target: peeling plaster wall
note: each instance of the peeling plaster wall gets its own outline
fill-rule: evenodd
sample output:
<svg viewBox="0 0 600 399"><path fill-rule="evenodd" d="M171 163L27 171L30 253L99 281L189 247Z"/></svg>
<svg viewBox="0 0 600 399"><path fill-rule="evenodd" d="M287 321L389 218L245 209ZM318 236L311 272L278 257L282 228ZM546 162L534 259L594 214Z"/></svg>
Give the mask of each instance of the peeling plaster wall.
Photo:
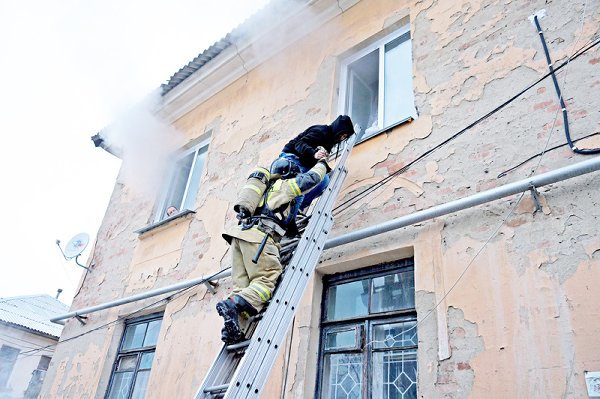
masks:
<svg viewBox="0 0 600 399"><path fill-rule="evenodd" d="M78 309L208 274L229 266L228 247L220 235L226 224L236 223L230 205L247 173L255 164L269 164L289 138L313 123L329 123L337 114L340 60L356 49L410 21L417 119L358 144L347 166L350 172L340 199L340 203L398 169L479 118L548 71L537 32L527 17L543 8L547 15L541 21L555 66L600 31L600 1L529 0L517 1L362 0L290 45L173 123L191 141L210 132L210 142L195 213L139 236L133 232L151 221L154 198L141 198L118 180L99 234L91 263L94 272L85 275L72 309ZM600 277L599 178L597 173L540 188L542 210L537 211L529 193L512 212L519 195L326 251L311 285L307 288L290 334L273 370L264 397L306 398L314 394L318 352L322 276L412 256L415 260L415 282L419 340L419 397L428 398L585 397L584 370L600 370L600 322L598 281ZM548 78L503 109L415 165L382 188L338 215L333 234L339 235L521 179L532 173L552 170L584 159L563 147L539 157L501 178L496 176L534 154L565 141L554 88ZM218 350L221 323L213 305L228 294L231 282L223 279L214 296L201 285L158 304L156 298L91 314L83 326L76 320L68 320L43 387L42 397L103 398L123 328L122 322L72 340L68 340L148 305L144 312L165 311L149 385L147 398L192 398ZM573 62L559 76L574 138L600 130L599 53L597 48ZM589 147L600 147L598 136L588 140ZM286 34L269 40L286 40Z"/></svg>

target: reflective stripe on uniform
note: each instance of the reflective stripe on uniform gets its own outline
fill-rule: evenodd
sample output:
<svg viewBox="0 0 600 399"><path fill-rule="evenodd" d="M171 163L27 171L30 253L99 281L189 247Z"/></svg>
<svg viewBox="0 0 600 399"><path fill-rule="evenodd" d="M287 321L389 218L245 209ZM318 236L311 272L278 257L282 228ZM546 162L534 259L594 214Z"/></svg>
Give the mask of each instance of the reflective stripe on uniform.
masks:
<svg viewBox="0 0 600 399"><path fill-rule="evenodd" d="M319 174L319 175L322 181L324 177L327 172L325 166L321 164L317 164L312 170Z"/></svg>
<svg viewBox="0 0 600 399"><path fill-rule="evenodd" d="M248 288L249 288L256 292L264 302L269 300L271 296L271 292L261 287L257 284L255 283L251 283Z"/></svg>
<svg viewBox="0 0 600 399"><path fill-rule="evenodd" d="M262 190L261 190L257 187L255 185L249 184L247 184L243 186L242 190L245 189L250 189L254 191L259 195L262 195Z"/></svg>
<svg viewBox="0 0 600 399"><path fill-rule="evenodd" d="M283 182L283 180L279 179L281 180L277 180L271 187L268 192L266 200L266 201L268 205L270 201L273 196L274 195L278 194L281 189L281 186Z"/></svg>
<svg viewBox="0 0 600 399"><path fill-rule="evenodd" d="M291 179L293 180L288 180L288 183L293 192L295 196L298 196L302 194L302 193L295 179Z"/></svg>

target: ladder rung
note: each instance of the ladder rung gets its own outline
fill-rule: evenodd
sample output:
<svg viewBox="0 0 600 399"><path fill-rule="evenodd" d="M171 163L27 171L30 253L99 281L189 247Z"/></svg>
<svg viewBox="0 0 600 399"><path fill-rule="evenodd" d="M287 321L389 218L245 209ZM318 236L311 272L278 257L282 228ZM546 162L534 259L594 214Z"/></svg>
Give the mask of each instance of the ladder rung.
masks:
<svg viewBox="0 0 600 399"><path fill-rule="evenodd" d="M235 344L227 345L226 348L229 351L235 351L246 347L250 345L251 340L247 340Z"/></svg>
<svg viewBox="0 0 600 399"><path fill-rule="evenodd" d="M263 317L264 315L264 311L260 313L251 317L249 320L249 321L253 323L256 322L260 321ZM265 309L267 307L270 302L270 301L265 305Z"/></svg>
<svg viewBox="0 0 600 399"><path fill-rule="evenodd" d="M221 384L223 385L218 385L210 387L205 388L204 391L204 392L209 393L213 393L225 391L229 386L229 384Z"/></svg>
<svg viewBox="0 0 600 399"><path fill-rule="evenodd" d="M274 364L283 339L291 327L298 304L322 253L327 234L333 225L333 218L331 213L347 172L343 167L356 139L356 135L347 143L326 191L313 209L311 217L299 213L296 222L302 238L284 237L280 243L280 261L283 267L282 273L272 297L265 305L265 310L256 316L249 318L246 330L247 336L264 337L269 339L254 338L230 345L224 345L204 379L195 399L214 399L226 397L231 399L254 398L262 391L270 371Z"/></svg>

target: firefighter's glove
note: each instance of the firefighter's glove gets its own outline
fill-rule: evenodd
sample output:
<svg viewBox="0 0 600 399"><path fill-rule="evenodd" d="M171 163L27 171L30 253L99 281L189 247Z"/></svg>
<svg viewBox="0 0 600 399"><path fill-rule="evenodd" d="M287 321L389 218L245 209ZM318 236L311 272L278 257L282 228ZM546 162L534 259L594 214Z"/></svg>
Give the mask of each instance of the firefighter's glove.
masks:
<svg viewBox="0 0 600 399"><path fill-rule="evenodd" d="M320 162L318 163L322 163L325 167L326 169L326 173L330 173L332 169L331 168L324 159L322 159L318 161Z"/></svg>
<svg viewBox="0 0 600 399"><path fill-rule="evenodd" d="M286 227L286 231L285 236L289 238L299 237L300 235L297 224L296 224L295 220L292 220Z"/></svg>
<svg viewBox="0 0 600 399"><path fill-rule="evenodd" d="M241 221L250 217L251 215L251 213L246 208L242 207L240 207L236 217L240 222L241 224Z"/></svg>

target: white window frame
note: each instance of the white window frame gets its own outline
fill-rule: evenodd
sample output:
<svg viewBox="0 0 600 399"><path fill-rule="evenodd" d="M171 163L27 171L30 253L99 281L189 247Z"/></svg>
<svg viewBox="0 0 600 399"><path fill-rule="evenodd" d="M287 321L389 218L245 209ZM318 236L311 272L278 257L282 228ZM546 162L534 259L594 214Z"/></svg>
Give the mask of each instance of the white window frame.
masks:
<svg viewBox="0 0 600 399"><path fill-rule="evenodd" d="M200 153L208 154L209 139L207 139L177 154L173 161L165 182L163 191L158 202L159 205L156 209L156 213L154 219L154 224L170 217L165 214L167 208L172 205L176 207L180 213L187 210L194 210L189 207L184 207L190 194L189 189L191 181L191 178L194 174L198 159ZM168 200L173 189L173 180L177 171L176 167L178 162L190 155L191 154L195 154L187 179L183 195L180 202L176 204L172 203ZM201 179L201 178L206 161L206 157L200 166L202 169L198 178ZM201 186L199 181L197 191L192 195L197 196L200 190Z"/></svg>
<svg viewBox="0 0 600 399"><path fill-rule="evenodd" d="M338 107L338 114L349 114L351 107L351 98L347 98L350 92L349 87L349 65L378 49L379 62L378 81L377 130L368 134L364 134L361 140L365 140L402 123L416 119L417 115L416 109L414 105L414 87L410 94L412 102L412 106L409 112L398 120L384 125L385 89L385 46L389 43L403 35L409 34L407 41L412 42L412 37L410 37L410 25L408 24L386 36L376 41L368 46L346 58L340 63L340 93ZM412 46L409 46L411 64L410 69L412 72ZM363 133L369 126L360 126ZM411 81L414 79L411 73Z"/></svg>

